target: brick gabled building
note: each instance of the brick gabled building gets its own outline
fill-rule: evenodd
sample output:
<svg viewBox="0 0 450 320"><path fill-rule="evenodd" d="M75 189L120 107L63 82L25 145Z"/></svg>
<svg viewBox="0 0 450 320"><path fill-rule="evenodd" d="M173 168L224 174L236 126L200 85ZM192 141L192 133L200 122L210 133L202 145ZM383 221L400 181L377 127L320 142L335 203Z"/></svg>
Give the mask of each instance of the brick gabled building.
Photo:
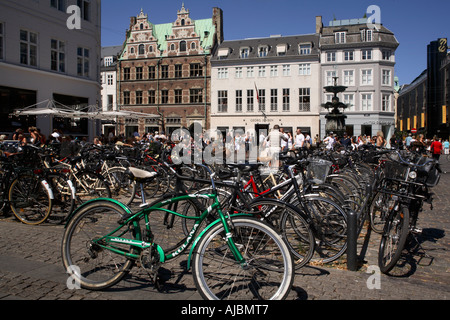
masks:
<svg viewBox="0 0 450 320"><path fill-rule="evenodd" d="M210 57L213 50L223 39L223 27L222 10L214 7L212 18L197 20L191 19L189 11L184 6L178 11L175 22L163 24L152 24L142 10L137 17L131 17L129 30L127 30L126 39L118 64L118 105L120 109L160 115L158 119L125 120L125 126L118 129L127 136L138 130L141 134L145 132L162 131L169 133L180 127L189 127L198 122L205 128L209 128L210 90Z"/></svg>

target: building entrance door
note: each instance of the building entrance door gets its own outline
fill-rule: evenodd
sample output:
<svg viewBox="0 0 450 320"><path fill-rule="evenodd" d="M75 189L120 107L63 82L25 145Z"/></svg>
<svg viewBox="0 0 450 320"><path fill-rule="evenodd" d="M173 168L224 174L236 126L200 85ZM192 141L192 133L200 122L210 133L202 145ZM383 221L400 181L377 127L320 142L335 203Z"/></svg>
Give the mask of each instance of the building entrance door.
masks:
<svg viewBox="0 0 450 320"><path fill-rule="evenodd" d="M267 137L269 130L269 124L255 124L255 132L257 140L258 147L262 141L260 141L260 136L261 138L263 133L264 137Z"/></svg>

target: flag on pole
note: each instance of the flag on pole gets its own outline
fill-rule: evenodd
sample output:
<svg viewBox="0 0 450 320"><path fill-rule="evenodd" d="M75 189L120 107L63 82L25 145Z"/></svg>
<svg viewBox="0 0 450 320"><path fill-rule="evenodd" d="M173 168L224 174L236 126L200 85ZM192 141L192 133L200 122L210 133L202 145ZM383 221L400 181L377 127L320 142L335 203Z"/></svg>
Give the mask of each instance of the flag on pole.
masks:
<svg viewBox="0 0 450 320"><path fill-rule="evenodd" d="M259 102L259 95L258 90L255 82L254 85L255 85L256 97L259 105L260 100Z"/></svg>

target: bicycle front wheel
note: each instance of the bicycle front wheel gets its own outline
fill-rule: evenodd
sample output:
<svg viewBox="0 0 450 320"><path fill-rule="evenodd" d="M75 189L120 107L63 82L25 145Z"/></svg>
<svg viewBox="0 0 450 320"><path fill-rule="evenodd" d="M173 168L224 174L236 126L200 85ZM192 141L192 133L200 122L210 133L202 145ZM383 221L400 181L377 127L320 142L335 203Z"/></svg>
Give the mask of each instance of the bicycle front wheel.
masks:
<svg viewBox="0 0 450 320"><path fill-rule="evenodd" d="M33 225L37 225L46 221L50 214L52 209L52 200L49 192L50 188L47 182L41 180L31 173L23 174L16 178L11 184L9 190L9 198L10 206L17 219L26 224Z"/></svg>
<svg viewBox="0 0 450 320"><path fill-rule="evenodd" d="M234 242L245 260L244 265L238 262L231 251L222 224L218 224L210 228L201 238L193 257L193 271L194 281L199 292L204 299L213 300L242 300L257 299L262 300L269 299L278 300L285 299L288 295L294 279L294 264L287 245L276 231L265 223L255 219L244 217L237 217L232 219L233 228L232 235Z"/></svg>
<svg viewBox="0 0 450 320"><path fill-rule="evenodd" d="M403 205L397 210L393 209L387 219L381 239L378 256L378 262L381 273L387 273L394 268L400 258L401 254L406 242L409 231L409 216L410 218L409 209Z"/></svg>
<svg viewBox="0 0 450 320"><path fill-rule="evenodd" d="M79 284L83 288L91 290L101 290L112 286L117 283L127 274L134 264L134 260L128 258L119 252L127 253L133 250L130 245L117 243L112 246L108 246L105 239L106 236L111 236L124 237L127 227L119 228L118 220L127 213L119 205L106 201L101 201L88 204L72 217L63 235L62 248L62 257L64 268L74 273L71 276L75 283Z"/></svg>

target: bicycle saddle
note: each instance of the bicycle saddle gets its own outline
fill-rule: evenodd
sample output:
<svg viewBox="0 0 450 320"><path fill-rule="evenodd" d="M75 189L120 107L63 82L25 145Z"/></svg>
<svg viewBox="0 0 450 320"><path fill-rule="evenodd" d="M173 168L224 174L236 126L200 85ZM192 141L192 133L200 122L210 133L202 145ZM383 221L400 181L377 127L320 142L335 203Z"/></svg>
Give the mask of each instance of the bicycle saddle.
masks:
<svg viewBox="0 0 450 320"><path fill-rule="evenodd" d="M135 181L143 181L148 180L154 178L157 174L157 172L152 172L141 169L139 169L134 167L130 167L128 168L131 175Z"/></svg>

